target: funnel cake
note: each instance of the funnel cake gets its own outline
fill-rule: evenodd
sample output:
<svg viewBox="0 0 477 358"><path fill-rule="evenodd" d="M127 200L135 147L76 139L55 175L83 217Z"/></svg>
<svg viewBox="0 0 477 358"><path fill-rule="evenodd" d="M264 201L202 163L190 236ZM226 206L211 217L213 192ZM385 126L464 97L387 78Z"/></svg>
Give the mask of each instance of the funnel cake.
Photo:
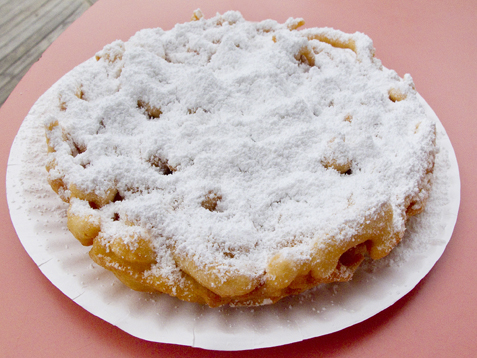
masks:
<svg viewBox="0 0 477 358"><path fill-rule="evenodd" d="M135 290L164 293L188 301L214 306L271 304L286 296L300 293L321 283L349 281L366 256L377 260L387 255L402 239L408 217L423 211L430 190L435 152L435 124L426 117L409 74L401 78L375 58L372 41L363 33L348 34L329 28L298 29L305 21L291 18L282 25L270 19L257 23L245 21L237 11L206 19L196 10L190 23L176 25L172 30L142 29L127 42L115 41L59 80L36 104L45 126L48 151L48 182L69 207L67 214L69 231L84 245L92 245L90 256L98 264L114 273L123 283Z"/></svg>

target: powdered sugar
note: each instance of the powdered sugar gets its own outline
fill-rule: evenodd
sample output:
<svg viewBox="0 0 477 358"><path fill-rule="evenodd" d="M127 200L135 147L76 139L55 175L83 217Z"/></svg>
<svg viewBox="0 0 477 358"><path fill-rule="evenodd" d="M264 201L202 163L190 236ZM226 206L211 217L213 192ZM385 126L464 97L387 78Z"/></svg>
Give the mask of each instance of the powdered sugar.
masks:
<svg viewBox="0 0 477 358"><path fill-rule="evenodd" d="M73 183L84 191L101 195L111 188L118 188L120 199L99 209L104 223L110 222L114 213L148 229L154 237L156 251L165 258L157 263L157 269L177 270L167 251L166 241L172 241L177 252L191 255L202 264L216 264L255 276L262 275L270 257L281 249L297 259L308 259L310 246L332 235L337 238L348 237L369 211L391 202L395 215L395 230L403 231L407 198L416 196L434 153L434 124L427 118L414 90L411 76L400 78L374 58L371 39L362 34L347 35L332 29L289 31L286 26L269 21L256 24L247 22L235 11L209 19L178 25L170 31L143 30L125 43L117 41L74 70L57 83L40 101L49 123L59 121L59 128L51 132L50 141L57 151L50 154L58 163L49 175L61 177L68 185ZM342 43L353 40L353 48L340 48L311 37L319 34ZM305 47L313 50L314 67L296 57ZM219 199L211 211L202 203L211 192ZM393 88L406 96L405 100L392 101L388 95ZM350 165L350 170L342 173L326 164ZM161 110L158 116L149 114L147 107Z"/></svg>

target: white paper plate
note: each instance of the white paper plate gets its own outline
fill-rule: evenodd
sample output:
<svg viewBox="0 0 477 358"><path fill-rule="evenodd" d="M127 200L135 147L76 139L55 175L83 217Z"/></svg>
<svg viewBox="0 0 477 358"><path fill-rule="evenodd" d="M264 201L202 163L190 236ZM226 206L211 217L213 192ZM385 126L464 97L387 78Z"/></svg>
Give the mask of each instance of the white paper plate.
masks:
<svg viewBox="0 0 477 358"><path fill-rule="evenodd" d="M375 263L366 263L349 283L325 285L296 297L286 298L274 305L255 308L210 308L180 301L165 295L154 295L135 292L125 287L109 272L93 263L88 256L89 248L82 247L66 228L66 206L48 186L44 167L46 148L42 124L34 122L31 116L26 117L12 145L7 170L7 196L11 217L18 236L26 250L47 278L65 294L88 311L134 336L151 341L184 345L217 350L242 350L282 345L335 332L365 320L390 306L410 291L431 269L442 254L453 232L460 202L460 179L455 153L442 125L430 107L426 104L429 114L438 122L438 145L440 149L436 161L434 186L425 213L410 219L407 233L400 245L387 257Z"/></svg>

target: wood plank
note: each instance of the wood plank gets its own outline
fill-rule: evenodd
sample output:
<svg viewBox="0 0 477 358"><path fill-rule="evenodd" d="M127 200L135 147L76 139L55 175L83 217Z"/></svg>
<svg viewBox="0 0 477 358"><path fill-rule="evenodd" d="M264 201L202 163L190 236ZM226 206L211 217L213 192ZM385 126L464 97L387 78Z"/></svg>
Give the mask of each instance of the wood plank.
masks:
<svg viewBox="0 0 477 358"><path fill-rule="evenodd" d="M13 50L13 49L32 35L37 34L42 34L44 28L51 27L50 22L57 23L62 21L66 16L62 15L62 12L66 6L70 5L74 2L75 6L78 2L77 0L70 1L54 0L46 1L43 6L42 6L23 20L20 29L18 26L12 29L10 37L5 37L0 38L0 53L5 54Z"/></svg>
<svg viewBox="0 0 477 358"><path fill-rule="evenodd" d="M58 36L75 20L85 11L86 5L83 4L79 7L66 19L56 28L52 31L33 47L30 48L9 67L3 73L14 77L18 77L18 73L25 72L30 68L32 64L38 60L41 56L41 55Z"/></svg>
<svg viewBox="0 0 477 358"><path fill-rule="evenodd" d="M10 6L12 2L11 0L0 0L0 11L7 7L8 6Z"/></svg>
<svg viewBox="0 0 477 358"><path fill-rule="evenodd" d="M13 90L17 84L17 82L13 81L10 77L2 75L0 75L0 89L1 87L0 96L0 105L3 104Z"/></svg>
<svg viewBox="0 0 477 358"><path fill-rule="evenodd" d="M13 5L12 1L3 8L0 8L0 36L3 36L8 33L11 33L14 28L19 25L21 26L22 22L28 17L30 16L47 2L51 0L27 0L19 2Z"/></svg>
<svg viewBox="0 0 477 358"><path fill-rule="evenodd" d="M8 50L6 56L0 59L0 73L4 73L8 68L14 64L16 60L28 52L30 48L34 47L46 37L50 33L80 8L83 8L84 3L71 2L63 5L68 5L68 7L61 6L62 0L52 2L58 5L54 10L52 9L48 14L44 14L42 18L46 22L43 24L39 24L34 32L29 34L23 34L21 43L10 46L8 44L5 46Z"/></svg>
<svg viewBox="0 0 477 358"><path fill-rule="evenodd" d="M33 64L35 62L39 59L46 48L75 20L84 12L88 5L83 4L62 23L34 47L33 47L26 53L15 61L5 72L0 75L0 105L6 100L11 92Z"/></svg>
<svg viewBox="0 0 477 358"><path fill-rule="evenodd" d="M5 24L0 27L0 41L3 45L0 49L0 107L8 96L31 66L41 55L46 48L75 20L88 8L98 0L24 0L20 1L12 0L0 0L0 24ZM3 30L8 26L8 31Z"/></svg>
<svg viewBox="0 0 477 358"><path fill-rule="evenodd" d="M25 52L14 61L3 73L14 77L18 77L17 73L27 72L23 70L28 68L41 57L41 55L58 36L87 9L87 5L81 4L73 13L47 35L33 46L28 48L26 52Z"/></svg>

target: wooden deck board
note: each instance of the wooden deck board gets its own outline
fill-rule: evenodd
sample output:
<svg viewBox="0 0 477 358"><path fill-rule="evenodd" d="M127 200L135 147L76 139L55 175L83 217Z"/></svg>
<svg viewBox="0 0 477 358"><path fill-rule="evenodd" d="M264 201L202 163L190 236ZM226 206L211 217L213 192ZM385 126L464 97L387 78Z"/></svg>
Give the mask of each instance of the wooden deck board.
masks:
<svg viewBox="0 0 477 358"><path fill-rule="evenodd" d="M0 0L0 106L8 96L31 66L41 55L46 48L76 19L97 0Z"/></svg>
<svg viewBox="0 0 477 358"><path fill-rule="evenodd" d="M34 62L40 57L43 52L75 19L83 13L84 9L80 8L74 13L52 32L41 41L27 51L10 66L4 73L0 74L0 86L2 93L10 93L14 89L16 85L26 73Z"/></svg>
<svg viewBox="0 0 477 358"><path fill-rule="evenodd" d="M47 2L46 6L42 7L40 11L36 12L35 16L31 16L22 23L27 25L29 29L17 33L9 40L6 39L0 40L0 53L5 55L1 56L0 73L4 73L11 65L17 59L21 58L30 48L34 48L39 42L62 23L77 8L79 4L73 2L69 3L65 3L61 0ZM64 5L68 5L66 8Z"/></svg>
<svg viewBox="0 0 477 358"><path fill-rule="evenodd" d="M2 36L9 32L12 33L15 26L19 25L21 26L22 21L43 5L43 4L49 0L25 0L21 2L14 5L8 4L0 8L0 10L3 14L0 19L0 36Z"/></svg>

